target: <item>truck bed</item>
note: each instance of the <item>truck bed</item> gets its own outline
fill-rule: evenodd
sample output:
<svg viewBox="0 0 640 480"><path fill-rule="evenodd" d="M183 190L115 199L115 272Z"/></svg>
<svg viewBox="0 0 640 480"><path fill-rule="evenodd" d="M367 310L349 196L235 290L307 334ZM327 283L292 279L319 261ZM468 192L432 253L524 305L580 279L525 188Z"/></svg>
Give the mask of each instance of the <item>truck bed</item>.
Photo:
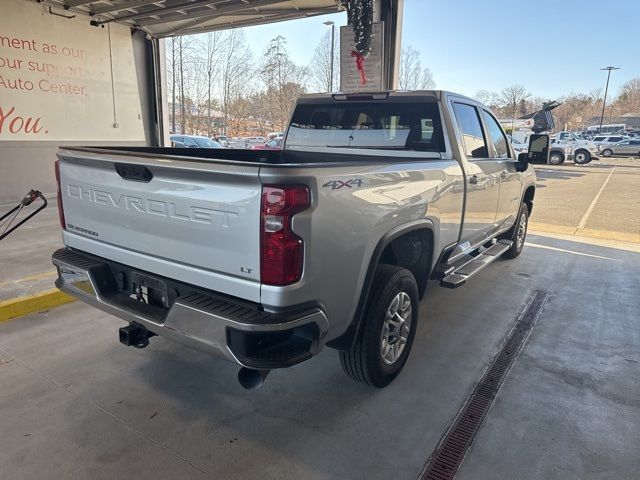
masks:
<svg viewBox="0 0 640 480"><path fill-rule="evenodd" d="M412 152L388 150L370 150L364 149L360 152L350 149L349 153L341 149L321 151L285 150L281 151L269 150L194 148L117 146L99 147L64 146L59 149L78 152L94 153L116 155L124 157L160 158L165 157L205 163L215 162L254 165L262 165L341 164L382 163L406 161L422 161L426 158L431 159L440 159L441 155L429 152Z"/></svg>

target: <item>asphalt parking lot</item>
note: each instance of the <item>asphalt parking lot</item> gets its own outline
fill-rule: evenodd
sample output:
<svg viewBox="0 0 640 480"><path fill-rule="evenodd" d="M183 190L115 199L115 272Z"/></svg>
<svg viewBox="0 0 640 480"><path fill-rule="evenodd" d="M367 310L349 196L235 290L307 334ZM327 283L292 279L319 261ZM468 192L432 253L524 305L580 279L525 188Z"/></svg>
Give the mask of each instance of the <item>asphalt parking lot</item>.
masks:
<svg viewBox="0 0 640 480"><path fill-rule="evenodd" d="M640 242L640 158L604 158L584 166L576 165L570 162L560 166L542 165L535 166L538 179L534 210L531 226L534 230L567 235L575 235L622 241Z"/></svg>
<svg viewBox="0 0 640 480"><path fill-rule="evenodd" d="M422 304L420 322L414 348L402 375L388 388L378 391L353 382L342 373L336 352L327 348L316 358L287 370L273 372L259 391L245 391L235 381L235 366L156 337L145 351L122 347L116 336L122 321L77 302L0 324L0 430L4 442L0 454L0 479L79 478L241 478L304 479L418 478L426 462L534 291L548 291L549 299L497 397L456 478L469 479L637 479L640 468L640 327L638 323L640 264L640 228L640 160L610 159L586 166L537 167L539 186L526 251L515 261L498 261L459 290L445 290L432 283ZM0 251L11 252L13 262L0 256L3 265L0 282L18 289L20 278L45 274L49 266L40 263L57 245L59 235L47 222L57 220L53 208ZM31 254L23 239L35 236L39 239Z"/></svg>

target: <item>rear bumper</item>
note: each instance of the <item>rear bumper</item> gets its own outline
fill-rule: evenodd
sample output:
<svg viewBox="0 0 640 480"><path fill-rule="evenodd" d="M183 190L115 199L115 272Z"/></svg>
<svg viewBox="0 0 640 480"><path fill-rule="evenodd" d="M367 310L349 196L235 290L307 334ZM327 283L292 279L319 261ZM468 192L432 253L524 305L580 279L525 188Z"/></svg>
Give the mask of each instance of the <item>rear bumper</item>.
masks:
<svg viewBox="0 0 640 480"><path fill-rule="evenodd" d="M147 274L123 265L75 250L61 249L53 253L52 260L58 271L57 288L97 308L156 334L225 359L242 366L258 369L284 368L308 359L322 349L328 326L326 315L317 307L299 308L273 313L263 311L258 304L247 302L153 275L157 279L169 285L170 297L176 298L167 302L167 308L148 304L135 299L123 285L129 285L126 279L137 273Z"/></svg>

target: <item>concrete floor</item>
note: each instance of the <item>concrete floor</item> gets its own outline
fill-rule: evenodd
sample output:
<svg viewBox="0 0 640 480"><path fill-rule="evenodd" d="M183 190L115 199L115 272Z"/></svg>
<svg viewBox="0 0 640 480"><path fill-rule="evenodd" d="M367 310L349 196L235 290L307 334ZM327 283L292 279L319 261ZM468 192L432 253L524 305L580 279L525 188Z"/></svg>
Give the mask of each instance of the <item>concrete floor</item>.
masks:
<svg viewBox="0 0 640 480"><path fill-rule="evenodd" d="M55 197L49 199L49 206L0 242L0 301L30 294L52 288L55 277L55 271L51 262L51 253L62 246L62 239ZM4 213L15 205L0 205L0 214Z"/></svg>
<svg viewBox="0 0 640 480"><path fill-rule="evenodd" d="M247 393L235 383L236 367L155 337L147 350L128 349L118 344L116 332L123 322L78 303L0 324L0 479L80 478L116 478L135 475L141 478L415 478L534 289L550 289L551 297L477 437L457 477L465 479L637 478L640 470L640 325L640 244L614 240L640 241L640 162L636 159L608 159L587 166L538 166L538 188L531 226L541 233L530 236L526 252L516 261L496 263L466 286L452 292L433 284L423 302L420 325L413 352L402 375L386 390L372 390L351 381L341 371L336 352L327 349L318 357L288 370L272 372L262 390ZM52 287L50 253L61 245L55 202L47 209L0 244L0 300Z"/></svg>
<svg viewBox="0 0 640 480"><path fill-rule="evenodd" d="M449 291L432 284L422 304L420 325L412 353L402 375L385 390L373 390L349 380L341 371L336 352L326 349L316 358L287 370L273 372L261 390L247 393L235 383L236 367L156 337L147 350L136 350L119 345L116 333L121 321L78 303L0 324L0 479L62 478L204 478L343 479L415 478L534 289L550 289L551 297L477 437L458 476L464 479L636 479L640 470L640 327L638 323L640 280L640 246L611 242L606 246L531 234L524 254L514 261L498 261L462 288Z"/></svg>

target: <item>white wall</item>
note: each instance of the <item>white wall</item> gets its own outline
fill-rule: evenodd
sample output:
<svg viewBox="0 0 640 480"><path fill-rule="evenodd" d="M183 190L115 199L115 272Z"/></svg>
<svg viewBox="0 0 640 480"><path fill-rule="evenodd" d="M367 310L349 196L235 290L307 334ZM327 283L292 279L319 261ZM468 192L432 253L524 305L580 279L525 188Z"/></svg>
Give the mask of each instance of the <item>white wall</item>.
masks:
<svg viewBox="0 0 640 480"><path fill-rule="evenodd" d="M138 34L133 39L129 27L114 25L102 28L89 26L90 17L80 15L69 19L51 15L38 3L22 0L1 0L0 29L0 203L17 200L31 187L49 194L55 191L53 164L57 147L63 144L98 144L145 145L149 138L150 120L149 95L145 88L149 80L144 38Z"/></svg>

